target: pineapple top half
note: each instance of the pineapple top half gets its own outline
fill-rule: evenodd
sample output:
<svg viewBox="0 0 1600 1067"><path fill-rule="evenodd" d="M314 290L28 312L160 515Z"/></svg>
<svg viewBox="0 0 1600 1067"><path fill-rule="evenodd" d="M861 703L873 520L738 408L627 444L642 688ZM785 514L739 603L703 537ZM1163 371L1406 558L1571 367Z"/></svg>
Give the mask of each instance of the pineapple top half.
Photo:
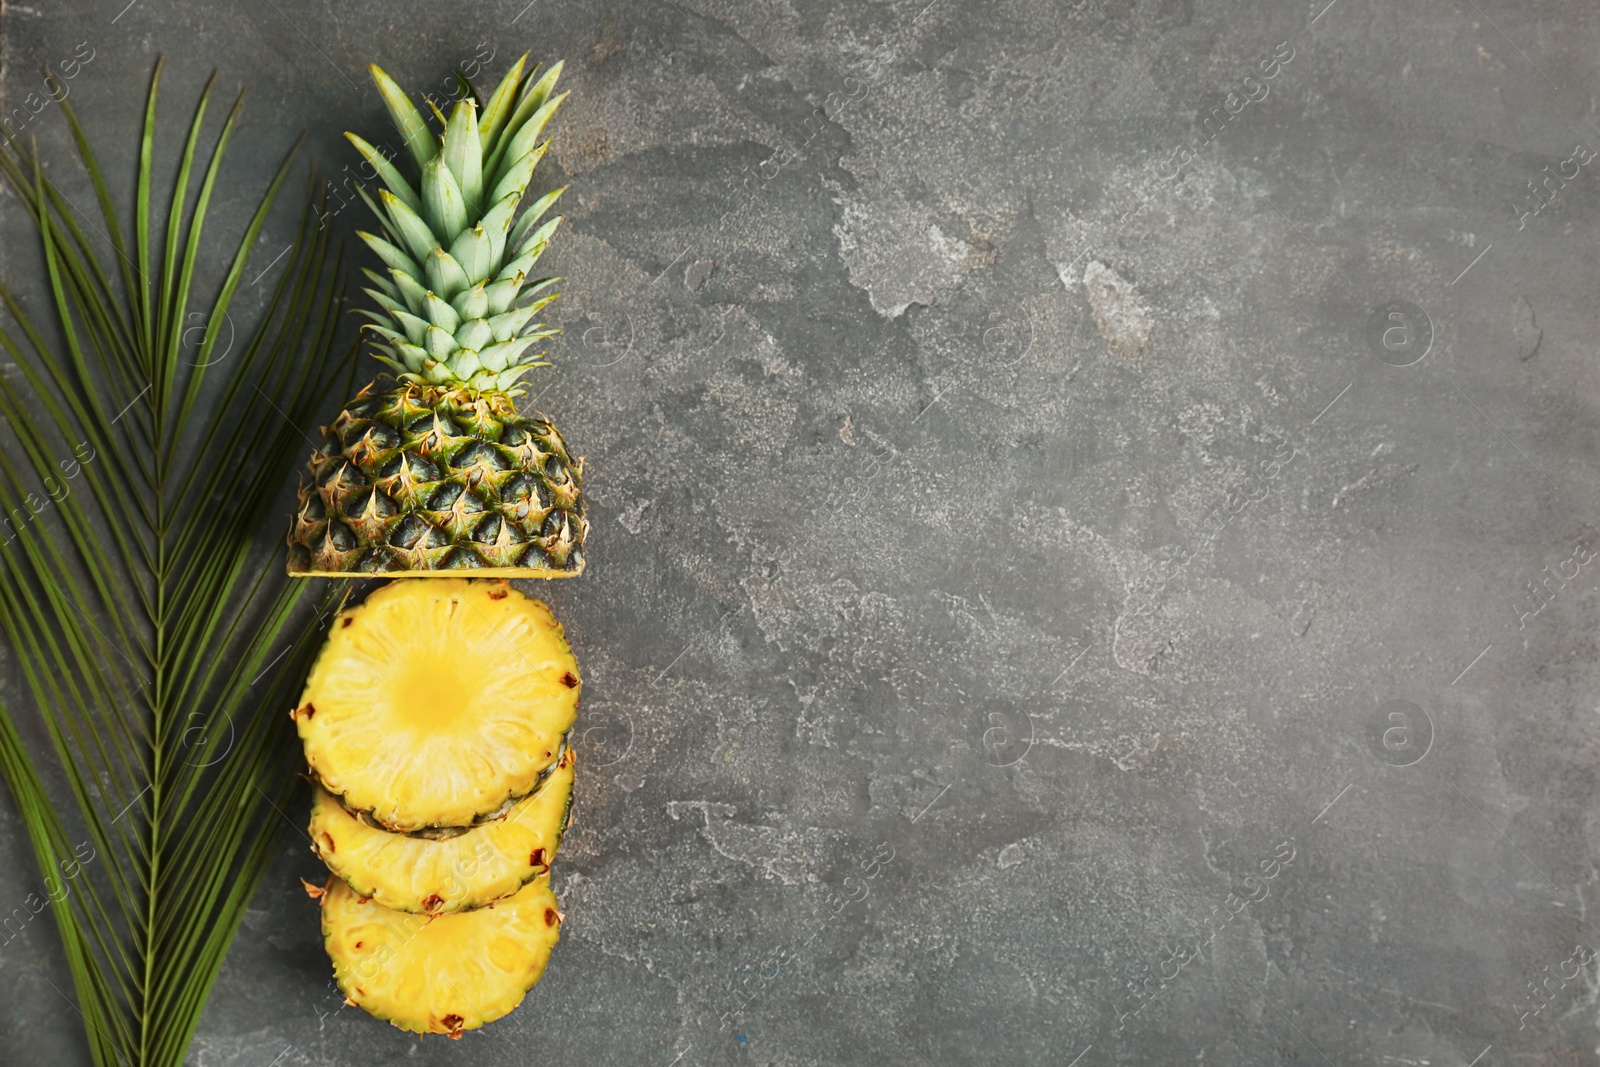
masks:
<svg viewBox="0 0 1600 1067"><path fill-rule="evenodd" d="M383 183L375 199L362 190L381 232L359 234L386 269L365 271L374 308L365 309L376 356L394 372L395 382L368 386L322 431L288 536L288 573L297 577L385 574L430 577L470 572L473 577L569 577L582 573L588 523L582 489L583 469L550 419L517 411L521 375L546 363L536 343L557 332L535 318L555 297L554 278L532 278L531 271L562 220L544 217L564 190L553 190L523 207L537 165L549 144L538 139L566 94L552 95L562 64L539 76L524 55L483 103L471 91L445 114L429 103L439 132L388 75L374 65L371 74L416 167L415 181L366 139L346 134Z"/></svg>
<svg viewBox="0 0 1600 1067"><path fill-rule="evenodd" d="M555 332L534 318L557 294L538 295L558 279L530 279L530 272L562 219L541 220L565 189L551 191L518 214L536 166L549 144L537 139L567 94L551 95L562 63L535 80L523 55L481 107L471 95L456 102L448 117L428 103L443 132L437 134L400 87L376 65L370 70L409 153L421 170L415 185L374 146L354 133L346 135L385 183L376 203L362 191L380 224L381 234L362 232L359 237L383 260L388 272L363 271L375 286L365 290L379 306L366 329L381 339L378 358L411 383L518 394L518 379L531 368L548 365L532 347Z"/></svg>

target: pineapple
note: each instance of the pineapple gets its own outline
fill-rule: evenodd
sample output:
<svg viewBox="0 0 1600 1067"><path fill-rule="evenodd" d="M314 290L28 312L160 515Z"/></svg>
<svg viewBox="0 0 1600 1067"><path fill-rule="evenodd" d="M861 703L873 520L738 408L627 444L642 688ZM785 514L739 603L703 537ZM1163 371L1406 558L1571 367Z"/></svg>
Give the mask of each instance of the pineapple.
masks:
<svg viewBox="0 0 1600 1067"><path fill-rule="evenodd" d="M545 606L502 581L469 581L460 577L428 582L392 581L337 617L308 678L299 706L292 712L312 774L323 789L388 830L404 833L435 827L470 827L505 814L515 800L531 792L559 757L574 720L582 682L562 628Z"/></svg>
<svg viewBox="0 0 1600 1067"><path fill-rule="evenodd" d="M588 527L581 466L549 419L518 412L522 375L547 364L533 346L556 331L534 319L555 297L555 279L530 276L561 220L545 218L563 189L522 204L547 143L537 141L566 94L552 95L561 64L539 76L524 55L484 102L471 91L445 115L433 106L437 133L397 85L376 66L371 74L418 170L410 179L365 139L347 135L384 184L375 201L362 191L381 232L360 234L385 268L369 271L368 337L395 380L367 385L323 430L287 536L291 576L384 575L438 581L392 581L337 617L293 713L315 787L310 831L314 850L334 875L320 896L326 946L348 1001L406 1030L457 1036L510 1012L542 974L560 929L548 873L570 812L574 758L567 744L582 687L562 628L544 606L503 579L580 575Z"/></svg>
<svg viewBox="0 0 1600 1067"><path fill-rule="evenodd" d="M323 934L338 985L351 1003L410 1032L447 1034L453 1038L510 1013L541 977L559 933L561 917L547 877L539 877L507 899L481 909L433 917L392 910L362 896L338 878L331 878L326 888L312 891L321 898Z"/></svg>
<svg viewBox="0 0 1600 1067"><path fill-rule="evenodd" d="M588 523L582 489L582 460L573 458L555 426L546 418L520 415L514 401L522 374L547 364L531 347L556 332L534 318L558 294L547 291L558 279L529 277L562 218L540 222L564 189L555 189L521 210L536 165L549 145L537 138L567 94L551 95L562 64L536 78L523 55L481 107L474 93L456 102L448 118L433 108L443 132L436 134L400 88L375 65L371 74L421 175L415 184L365 139L346 135L385 183L376 203L362 191L382 231L359 235L384 263L385 271L364 270L375 309L364 309L377 358L396 372L394 384L370 384L324 429L288 535L288 573L299 577L402 573L409 576L564 577L582 573Z"/></svg>
<svg viewBox="0 0 1600 1067"><path fill-rule="evenodd" d="M384 907L411 913L442 914L478 908L516 892L532 879L549 874L551 862L567 825L571 804L574 756L570 747L534 792L516 803L504 819L461 832L400 835L371 826L344 808L331 794L315 788L309 832L315 852L338 878Z"/></svg>

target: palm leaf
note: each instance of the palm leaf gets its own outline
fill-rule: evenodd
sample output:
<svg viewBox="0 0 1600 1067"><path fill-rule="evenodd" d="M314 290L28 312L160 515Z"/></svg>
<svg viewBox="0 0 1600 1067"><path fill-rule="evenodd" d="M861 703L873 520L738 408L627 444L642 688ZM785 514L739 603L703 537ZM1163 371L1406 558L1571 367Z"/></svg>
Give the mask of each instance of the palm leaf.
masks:
<svg viewBox="0 0 1600 1067"><path fill-rule="evenodd" d="M39 229L53 319L41 330L11 290L0 288L12 325L0 329L0 347L19 374L0 373L0 413L14 441L0 453L0 631L17 656L28 699L15 708L0 701L0 763L45 879L97 1065L180 1066L229 944L275 846L293 746L283 717L321 637L303 584L285 578L275 506L336 360L329 359L339 318L340 264L310 193L292 246L253 332L234 334L230 309L246 279L246 265L291 168L294 151L273 176L236 245L207 257L206 216L241 109L237 100L219 123L206 121L216 78L205 87L192 114L165 203L157 203L158 62L148 87L131 226L120 218L85 131L65 100L62 109L95 195L99 217L85 215L49 180L31 149L5 133L0 174ZM317 618L327 618L347 589L327 590ZM64 782L73 803L54 803L46 782ZM41 757L23 739L43 735L49 751Z"/></svg>

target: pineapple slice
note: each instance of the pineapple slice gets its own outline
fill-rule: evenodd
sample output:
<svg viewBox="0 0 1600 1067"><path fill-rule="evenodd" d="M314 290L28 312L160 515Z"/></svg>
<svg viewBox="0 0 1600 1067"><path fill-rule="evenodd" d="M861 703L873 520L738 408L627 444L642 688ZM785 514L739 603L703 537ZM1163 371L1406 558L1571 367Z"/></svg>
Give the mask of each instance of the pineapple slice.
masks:
<svg viewBox="0 0 1600 1067"><path fill-rule="evenodd" d="M352 810L369 814L379 825L402 834L433 827L467 827L503 814L509 802L530 792L557 758L563 738L574 722L582 682L562 628L545 606L502 581L435 580L427 582L393 581L338 616L310 674L299 705L293 712L311 770L324 788Z"/></svg>
<svg viewBox="0 0 1600 1067"><path fill-rule="evenodd" d="M395 911L363 897L335 876L321 894L323 934L338 985L350 1002L408 1032L447 1034L453 1038L503 1016L515 1008L542 975L558 937L561 917L547 877L537 878L509 898L480 909L434 917Z"/></svg>
<svg viewBox="0 0 1600 1067"><path fill-rule="evenodd" d="M503 819L445 836L431 833L402 835L375 828L350 813L327 791L316 787L309 830L313 851L352 889L388 908L411 913L444 914L480 907L518 891L525 883L547 872L566 827L571 806L574 754L569 748L533 793L517 802Z"/></svg>

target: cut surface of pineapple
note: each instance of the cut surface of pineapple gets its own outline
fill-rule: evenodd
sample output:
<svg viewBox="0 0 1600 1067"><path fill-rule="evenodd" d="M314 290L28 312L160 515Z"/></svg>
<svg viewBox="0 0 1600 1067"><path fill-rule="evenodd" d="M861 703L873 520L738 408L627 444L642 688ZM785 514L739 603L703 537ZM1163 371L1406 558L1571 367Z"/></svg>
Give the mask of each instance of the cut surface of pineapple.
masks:
<svg viewBox="0 0 1600 1067"><path fill-rule="evenodd" d="M572 794L574 753L569 747L533 792L517 802L503 818L445 837L398 834L370 826L347 810L327 791L315 786L309 831L313 850L331 871L359 893L390 909L414 913L443 914L481 907L517 892L528 881L548 873L568 820Z"/></svg>
<svg viewBox="0 0 1600 1067"><path fill-rule="evenodd" d="M432 917L387 909L334 876L321 897L323 934L339 988L356 1006L409 1032L446 1034L455 1037L510 1013L542 975L559 934L561 917L547 876L535 879L511 897L481 909Z"/></svg>
<svg viewBox="0 0 1600 1067"><path fill-rule="evenodd" d="M572 726L581 689L579 671L560 625L545 606L502 581L442 579L428 582L393 581L335 619L293 715L312 772L323 788L388 830L404 833L435 827L466 827L504 813L507 802L530 793L559 756L563 737Z"/></svg>

